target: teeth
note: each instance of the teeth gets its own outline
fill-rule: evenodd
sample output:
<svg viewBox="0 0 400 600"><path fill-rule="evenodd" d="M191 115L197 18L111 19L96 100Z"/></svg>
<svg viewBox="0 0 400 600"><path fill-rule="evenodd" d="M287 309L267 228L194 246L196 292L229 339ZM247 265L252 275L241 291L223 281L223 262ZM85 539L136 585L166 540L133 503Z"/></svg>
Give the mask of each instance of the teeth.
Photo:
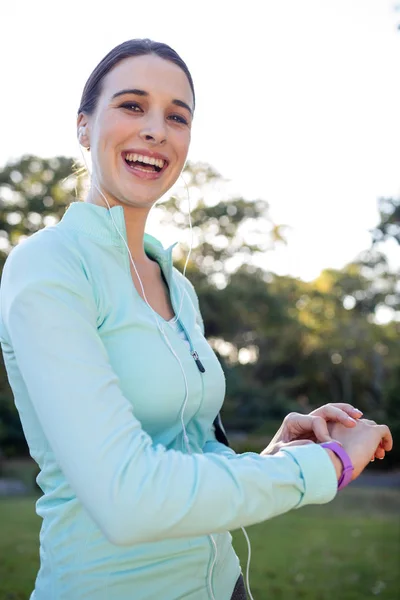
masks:
<svg viewBox="0 0 400 600"><path fill-rule="evenodd" d="M160 168L164 166L165 161L162 159L157 159L142 155L135 153L127 153L125 156L126 159L132 162L133 162L139 161L146 164L154 165Z"/></svg>

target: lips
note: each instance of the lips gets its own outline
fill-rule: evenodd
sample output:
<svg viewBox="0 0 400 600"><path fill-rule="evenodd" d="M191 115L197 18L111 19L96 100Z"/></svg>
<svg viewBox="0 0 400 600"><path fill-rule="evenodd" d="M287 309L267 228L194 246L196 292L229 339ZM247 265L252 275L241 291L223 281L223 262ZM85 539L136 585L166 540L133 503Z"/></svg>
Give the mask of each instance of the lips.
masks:
<svg viewBox="0 0 400 600"><path fill-rule="evenodd" d="M137 153L135 154L140 154L146 156L150 158L154 158L161 159L165 161L169 162L169 160L167 156L160 153L151 151L147 149L133 148L131 149L127 149L122 152L123 155Z"/></svg>
<svg viewBox="0 0 400 600"><path fill-rule="evenodd" d="M124 151L121 153L124 167L132 174L141 179L149 180L158 179L168 167L169 163L168 158L164 155L146 150L136 149L130 149Z"/></svg>
<svg viewBox="0 0 400 600"><path fill-rule="evenodd" d="M127 149L122 152L122 155L125 160L129 162L141 162L145 164L155 165L159 168L163 167L165 163L169 164L169 160L168 157L160 153L152 152L148 150L136 149Z"/></svg>

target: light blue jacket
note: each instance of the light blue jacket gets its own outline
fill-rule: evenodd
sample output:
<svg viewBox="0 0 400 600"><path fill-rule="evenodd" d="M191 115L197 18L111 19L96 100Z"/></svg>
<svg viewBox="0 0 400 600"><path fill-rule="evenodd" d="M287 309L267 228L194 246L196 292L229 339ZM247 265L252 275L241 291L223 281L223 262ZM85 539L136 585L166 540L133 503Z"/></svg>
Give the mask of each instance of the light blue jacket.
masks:
<svg viewBox="0 0 400 600"><path fill-rule="evenodd" d="M35 506L43 520L40 538L40 568L31 600L229 600L241 569L228 531L259 522L305 504L329 502L336 494L337 482L334 468L325 450L317 445L290 448L269 458L250 453L238 455L216 440L212 423L221 408L225 392L225 378L219 362L205 338L197 298L192 285L172 266L172 247L165 251L156 239L146 234L143 245L148 256L158 261L167 282L176 314L183 298L180 320L192 350L197 352L206 371L201 373L184 339L164 321L165 332L186 373L189 395L183 418L190 445L190 454L183 443L181 415L185 389L180 366L157 329L152 312L132 285L128 252L113 226L108 209L91 204L78 202L71 204L60 223L37 232L13 250L7 260L2 277L0 337L8 375L29 447L41 470L37 481L44 493ZM126 240L123 207L111 208L116 223Z"/></svg>

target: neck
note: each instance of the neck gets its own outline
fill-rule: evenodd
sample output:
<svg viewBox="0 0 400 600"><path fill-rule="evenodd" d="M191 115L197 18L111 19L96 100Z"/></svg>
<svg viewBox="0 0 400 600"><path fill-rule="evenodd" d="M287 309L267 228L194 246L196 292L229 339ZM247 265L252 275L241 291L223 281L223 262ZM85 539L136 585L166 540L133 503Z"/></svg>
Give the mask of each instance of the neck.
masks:
<svg viewBox="0 0 400 600"><path fill-rule="evenodd" d="M117 206L122 206L124 212L124 216L127 238L127 243L131 254L134 261L137 266L142 265L148 265L151 261L146 254L144 248L144 239L145 227L149 210L148 208L130 206L119 201L110 195L106 195L110 207ZM96 188L92 187L89 192L86 202L94 204L108 208L106 201Z"/></svg>

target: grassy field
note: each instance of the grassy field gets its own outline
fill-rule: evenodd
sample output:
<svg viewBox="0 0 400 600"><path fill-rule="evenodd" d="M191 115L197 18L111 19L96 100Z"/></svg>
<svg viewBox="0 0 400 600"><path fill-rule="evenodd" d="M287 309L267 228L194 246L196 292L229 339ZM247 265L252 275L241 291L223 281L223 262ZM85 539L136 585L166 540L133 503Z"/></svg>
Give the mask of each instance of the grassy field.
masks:
<svg viewBox="0 0 400 600"><path fill-rule="evenodd" d="M361 600L378 597L384 600L397 600L400 596L399 566L400 562L400 490L351 487L343 491L330 505L307 507L247 529L252 545L252 557L250 573L251 588L255 600ZM34 512L35 497L27 498L0 499L0 521L1 525L0 548L0 600L27 600L32 590L38 565L38 537L40 521ZM234 544L245 572L247 558L247 545L241 530L234 532Z"/></svg>

